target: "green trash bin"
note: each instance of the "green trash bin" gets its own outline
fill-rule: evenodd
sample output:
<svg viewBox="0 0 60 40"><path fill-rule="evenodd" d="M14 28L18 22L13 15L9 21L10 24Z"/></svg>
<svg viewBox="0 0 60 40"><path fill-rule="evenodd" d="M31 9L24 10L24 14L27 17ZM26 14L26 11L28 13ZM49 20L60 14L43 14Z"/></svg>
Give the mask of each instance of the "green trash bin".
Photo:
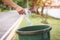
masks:
<svg viewBox="0 0 60 40"><path fill-rule="evenodd" d="M36 25L34 26L30 26L19 29L16 31L18 35L19 39L20 40L50 40L50 33L51 27L47 25Z"/></svg>

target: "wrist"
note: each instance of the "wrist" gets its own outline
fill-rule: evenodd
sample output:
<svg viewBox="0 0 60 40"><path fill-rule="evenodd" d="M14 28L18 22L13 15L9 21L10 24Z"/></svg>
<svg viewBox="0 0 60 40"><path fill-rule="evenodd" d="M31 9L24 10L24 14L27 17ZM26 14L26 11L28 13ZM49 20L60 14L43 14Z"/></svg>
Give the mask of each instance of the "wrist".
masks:
<svg viewBox="0 0 60 40"><path fill-rule="evenodd" d="M18 6L14 9L21 9L23 7Z"/></svg>

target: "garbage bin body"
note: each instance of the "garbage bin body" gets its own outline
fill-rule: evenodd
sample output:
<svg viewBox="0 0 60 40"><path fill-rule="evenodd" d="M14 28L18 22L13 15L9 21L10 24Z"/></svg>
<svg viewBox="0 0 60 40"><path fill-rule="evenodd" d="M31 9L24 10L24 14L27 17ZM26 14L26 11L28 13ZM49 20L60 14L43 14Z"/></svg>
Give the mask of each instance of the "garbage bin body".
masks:
<svg viewBox="0 0 60 40"><path fill-rule="evenodd" d="M46 25L38 25L36 26L31 26L19 29L17 31L19 39L20 40L50 40L50 33L51 27L50 27Z"/></svg>

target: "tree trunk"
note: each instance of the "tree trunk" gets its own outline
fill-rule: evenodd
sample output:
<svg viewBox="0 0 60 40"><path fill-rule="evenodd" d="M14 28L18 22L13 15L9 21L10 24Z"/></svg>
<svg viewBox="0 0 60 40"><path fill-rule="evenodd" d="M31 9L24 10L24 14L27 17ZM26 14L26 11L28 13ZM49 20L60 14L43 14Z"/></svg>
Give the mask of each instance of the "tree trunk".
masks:
<svg viewBox="0 0 60 40"><path fill-rule="evenodd" d="M45 16L43 15L44 7L44 6L42 6L41 12L41 16Z"/></svg>
<svg viewBox="0 0 60 40"><path fill-rule="evenodd" d="M44 16L43 12L44 12L45 3L44 2L41 10L41 16Z"/></svg>

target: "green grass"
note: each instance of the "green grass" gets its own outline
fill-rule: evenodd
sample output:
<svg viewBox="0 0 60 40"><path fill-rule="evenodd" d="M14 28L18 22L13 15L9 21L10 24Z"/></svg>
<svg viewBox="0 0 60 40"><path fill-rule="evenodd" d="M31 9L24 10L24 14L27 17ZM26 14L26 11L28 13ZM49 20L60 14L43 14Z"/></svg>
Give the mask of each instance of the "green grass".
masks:
<svg viewBox="0 0 60 40"><path fill-rule="evenodd" d="M51 40L60 40L60 20L59 19L55 19L50 17L49 16L47 21L49 26L50 24L52 28L52 29L50 33L51 33ZM41 24L41 20L42 21L40 17L30 17L30 21L31 20L33 24ZM21 24L20 23L20 28L23 27L27 26L28 25L29 25L26 20L23 20ZM17 38L15 39L17 40Z"/></svg>
<svg viewBox="0 0 60 40"><path fill-rule="evenodd" d="M10 10L0 10L0 12L8 12Z"/></svg>

